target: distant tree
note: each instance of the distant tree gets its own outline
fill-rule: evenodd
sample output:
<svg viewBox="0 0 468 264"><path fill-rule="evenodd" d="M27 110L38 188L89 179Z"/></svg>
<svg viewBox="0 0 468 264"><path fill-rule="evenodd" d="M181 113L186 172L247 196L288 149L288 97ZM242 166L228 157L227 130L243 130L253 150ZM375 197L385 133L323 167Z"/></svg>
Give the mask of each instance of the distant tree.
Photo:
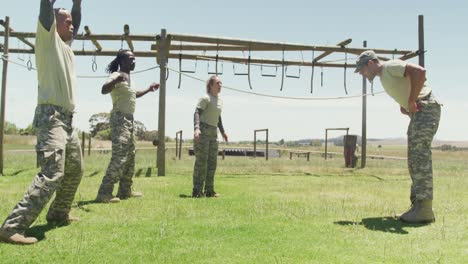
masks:
<svg viewBox="0 0 468 264"><path fill-rule="evenodd" d="M134 123L135 133L136 137L140 140L143 140L144 135L146 131L147 130L145 126L142 122L135 120Z"/></svg>
<svg viewBox="0 0 468 264"><path fill-rule="evenodd" d="M284 145L285 142L284 139L282 139L277 143L280 145Z"/></svg>
<svg viewBox="0 0 468 264"><path fill-rule="evenodd" d="M105 140L111 140L111 135L110 128L108 129L102 130L96 133L96 135L94 136L96 139Z"/></svg>
<svg viewBox="0 0 468 264"><path fill-rule="evenodd" d="M103 112L101 113L97 113L92 115L89 120L90 126L90 132L92 137L95 137L100 131L109 130L110 128L110 123L109 125L110 119L110 114L108 113Z"/></svg>
<svg viewBox="0 0 468 264"><path fill-rule="evenodd" d="M29 126L23 129L19 129L18 134L23 135L36 135L36 129L31 123Z"/></svg>
<svg viewBox="0 0 468 264"><path fill-rule="evenodd" d="M4 134L10 135L14 135L18 134L19 131L16 125L13 123L6 121L5 120L4 130Z"/></svg>
<svg viewBox="0 0 468 264"><path fill-rule="evenodd" d="M311 139L310 146L316 147L318 147L322 146L322 142L318 139L313 139L312 141Z"/></svg>
<svg viewBox="0 0 468 264"><path fill-rule="evenodd" d="M457 149L456 146L451 145L447 144L442 145L440 148L442 151L455 151Z"/></svg>
<svg viewBox="0 0 468 264"><path fill-rule="evenodd" d="M158 131L154 130L152 131L144 131L138 138L139 140L146 141L155 141L153 140L158 139Z"/></svg>

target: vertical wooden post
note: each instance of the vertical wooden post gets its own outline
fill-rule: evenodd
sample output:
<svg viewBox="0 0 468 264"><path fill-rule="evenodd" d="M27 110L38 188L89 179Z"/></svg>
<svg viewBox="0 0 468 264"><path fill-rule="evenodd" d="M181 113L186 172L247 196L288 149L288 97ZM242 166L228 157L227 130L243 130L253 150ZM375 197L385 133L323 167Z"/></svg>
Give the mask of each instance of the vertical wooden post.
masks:
<svg viewBox="0 0 468 264"><path fill-rule="evenodd" d="M310 152L307 152L307 161L310 161Z"/></svg>
<svg viewBox="0 0 468 264"><path fill-rule="evenodd" d="M423 15L419 15L418 18L418 31L419 49L419 64L421 67L425 67L425 59L424 40L424 17Z"/></svg>
<svg viewBox="0 0 468 264"><path fill-rule="evenodd" d="M158 58L158 62L160 66L160 77L159 100L159 107L158 130L158 138L159 142L157 150L157 160L158 176L165 176L165 127L166 105L166 75L168 59L169 47L169 41L167 38L166 29L161 29L161 32L159 42L160 44L158 48L157 54Z"/></svg>
<svg viewBox="0 0 468 264"><path fill-rule="evenodd" d="M183 132L181 129L180 133L180 137L179 148L179 160L181 160L182 146L182 140Z"/></svg>
<svg viewBox="0 0 468 264"><path fill-rule="evenodd" d="M223 149L222 154L222 159L225 160L225 149Z"/></svg>
<svg viewBox="0 0 468 264"><path fill-rule="evenodd" d="M81 147L82 155L84 158L85 152L85 132L82 132L82 142Z"/></svg>
<svg viewBox="0 0 468 264"><path fill-rule="evenodd" d="M290 160L292 160L292 154L294 153L290 152L290 158L289 156Z"/></svg>
<svg viewBox="0 0 468 264"><path fill-rule="evenodd" d="M4 163L4 131L5 125L6 93L7 80L8 60L9 46L10 26L9 28L10 22L10 18L7 16L5 20L5 26L4 24L5 29L4 44L4 50L3 55L5 58L3 61L2 83L1 94L1 105L0 109L1 113L0 128L0 175L3 175Z"/></svg>
<svg viewBox="0 0 468 264"><path fill-rule="evenodd" d="M266 160L268 160L269 154L269 131L270 130L266 129Z"/></svg>
<svg viewBox="0 0 468 264"><path fill-rule="evenodd" d="M327 143L328 139L328 129L326 129L326 133L325 144L325 157L323 158L327 159L327 151L328 149L327 147L328 143L327 145L328 141Z"/></svg>
<svg viewBox="0 0 468 264"><path fill-rule="evenodd" d="M175 137L176 143L176 149L175 147L176 153L175 154L177 159L178 157L178 148L179 150L178 146L179 144L178 140L179 132L176 132L176 139Z"/></svg>
<svg viewBox="0 0 468 264"><path fill-rule="evenodd" d="M182 136L183 130L176 132L176 158L181 159L182 145Z"/></svg>
<svg viewBox="0 0 468 264"><path fill-rule="evenodd" d="M88 144L88 156L92 155L91 154L91 135L89 135Z"/></svg>
<svg viewBox="0 0 468 264"><path fill-rule="evenodd" d="M254 131L254 159L256 156L256 131Z"/></svg>
<svg viewBox="0 0 468 264"><path fill-rule="evenodd" d="M367 138L367 87L367 82L365 77L363 75L362 82L362 95L363 93L362 100L362 120L361 151L361 168L365 168L366 164L366 160ZM367 41L363 41L363 47L367 47Z"/></svg>

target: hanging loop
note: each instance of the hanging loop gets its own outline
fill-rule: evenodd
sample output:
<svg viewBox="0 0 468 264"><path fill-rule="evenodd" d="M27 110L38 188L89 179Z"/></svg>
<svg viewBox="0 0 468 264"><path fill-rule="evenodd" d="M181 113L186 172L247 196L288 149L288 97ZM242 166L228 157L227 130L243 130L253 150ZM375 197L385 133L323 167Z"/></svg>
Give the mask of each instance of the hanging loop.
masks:
<svg viewBox="0 0 468 264"><path fill-rule="evenodd" d="M29 55L29 58L27 62L27 68L30 72L31 71L33 67L31 59L31 55Z"/></svg>
<svg viewBox="0 0 468 264"><path fill-rule="evenodd" d="M96 60L96 56L94 53L92 60L92 71L95 72L97 71L98 66Z"/></svg>

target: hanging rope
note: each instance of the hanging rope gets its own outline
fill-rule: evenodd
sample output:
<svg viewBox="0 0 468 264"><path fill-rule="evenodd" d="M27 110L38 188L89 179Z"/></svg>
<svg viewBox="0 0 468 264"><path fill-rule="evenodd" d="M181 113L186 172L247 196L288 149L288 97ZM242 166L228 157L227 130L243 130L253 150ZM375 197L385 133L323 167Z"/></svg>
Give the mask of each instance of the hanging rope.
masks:
<svg viewBox="0 0 468 264"><path fill-rule="evenodd" d="M312 50L312 64L311 79L311 94L313 94L313 87L314 75L315 63L315 59L314 50Z"/></svg>
<svg viewBox="0 0 468 264"><path fill-rule="evenodd" d="M179 57L179 77L178 88L179 90L181 86L181 82L182 74L181 76L182 70L182 52L181 54L182 50L182 42L180 42Z"/></svg>
<svg viewBox="0 0 468 264"><path fill-rule="evenodd" d="M345 94L348 95L347 86L347 52L345 52L345 56L344 71L344 86Z"/></svg>
<svg viewBox="0 0 468 264"><path fill-rule="evenodd" d="M323 65L321 68L321 87L323 87L323 75L324 77L323 69Z"/></svg>
<svg viewBox="0 0 468 264"><path fill-rule="evenodd" d="M284 82L285 68L285 61L284 48L283 46L282 53L282 73L281 86L280 91L282 91Z"/></svg>
<svg viewBox="0 0 468 264"><path fill-rule="evenodd" d="M85 38L85 34L86 33L82 32L82 50L84 53L85 49L85 41L84 36Z"/></svg>
<svg viewBox="0 0 468 264"><path fill-rule="evenodd" d="M249 44L249 49L248 64L248 70L247 74L249 86L252 91L253 89L251 83L250 70L251 54L251 49Z"/></svg>

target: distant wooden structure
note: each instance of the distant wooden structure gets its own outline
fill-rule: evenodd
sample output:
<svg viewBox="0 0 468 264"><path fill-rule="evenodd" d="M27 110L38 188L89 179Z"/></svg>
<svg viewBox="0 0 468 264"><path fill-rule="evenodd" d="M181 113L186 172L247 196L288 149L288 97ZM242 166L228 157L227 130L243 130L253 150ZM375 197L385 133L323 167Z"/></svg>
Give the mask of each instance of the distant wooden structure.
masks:
<svg viewBox="0 0 468 264"><path fill-rule="evenodd" d="M326 132L325 135L325 151L324 158L327 159L328 155L327 156L328 148L328 131L333 130L345 130L346 132L346 136L348 136L349 132L349 128L328 128L324 131Z"/></svg>
<svg viewBox="0 0 468 264"><path fill-rule="evenodd" d="M266 160L268 160L268 156L269 140L269 129L257 129L255 130L254 131L254 157L258 156L257 155L257 133L264 132L266 133L266 138L265 142L266 146L265 156Z"/></svg>
<svg viewBox="0 0 468 264"><path fill-rule="evenodd" d="M141 35L131 34L129 25L124 25L123 34L93 34L89 26L84 26L85 34L77 35L74 40L91 41L94 46L92 50L74 50L76 56L114 56L119 50L106 50L99 41L120 41L122 45L124 40L137 57L148 57L155 58L160 68L160 86L158 128L158 137L157 164L159 177L165 175L165 153L166 81L167 64L169 59L178 59L181 65L182 60L209 61L216 63L214 74L219 73L218 62L224 61L248 65L248 77L250 89L250 66L256 64L280 66L282 70L282 88L285 75L285 67L293 65L298 66L339 68L356 68L354 63L323 62L322 59L334 53L351 54L359 55L368 48L350 48L351 39L347 39L334 46L325 46L309 45L279 42L272 42L252 40L169 33L163 28L159 34ZM3 63L0 132L0 174L3 174L4 146L5 103L7 80L7 73L9 58L9 53L34 54L34 41L29 39L35 39L35 32L15 32L10 25L10 18L6 16L5 20L0 20L0 24L6 29L0 32L0 36L4 36L4 45L0 44L0 50L3 54ZM405 60L418 56L422 65L424 64L424 50L423 17L419 15L419 49L415 51L407 50L383 49L370 48L376 52L381 60L389 60L384 55L393 55L400 59ZM293 60L281 60L253 58L249 55L251 51L281 52L288 51L306 51L321 52L321 54L308 62ZM223 56L218 55L220 51L240 51L249 52L248 58L243 57ZM25 44L25 48L9 48L10 38L16 38ZM148 42L152 44L148 50L135 50L134 45L137 42ZM363 118L363 152L362 165L365 165L366 121ZM216 51L216 55L201 55L186 53L190 51L197 51L201 52ZM363 113L367 112L364 102L366 93L363 92ZM179 72L179 83L181 76Z"/></svg>

